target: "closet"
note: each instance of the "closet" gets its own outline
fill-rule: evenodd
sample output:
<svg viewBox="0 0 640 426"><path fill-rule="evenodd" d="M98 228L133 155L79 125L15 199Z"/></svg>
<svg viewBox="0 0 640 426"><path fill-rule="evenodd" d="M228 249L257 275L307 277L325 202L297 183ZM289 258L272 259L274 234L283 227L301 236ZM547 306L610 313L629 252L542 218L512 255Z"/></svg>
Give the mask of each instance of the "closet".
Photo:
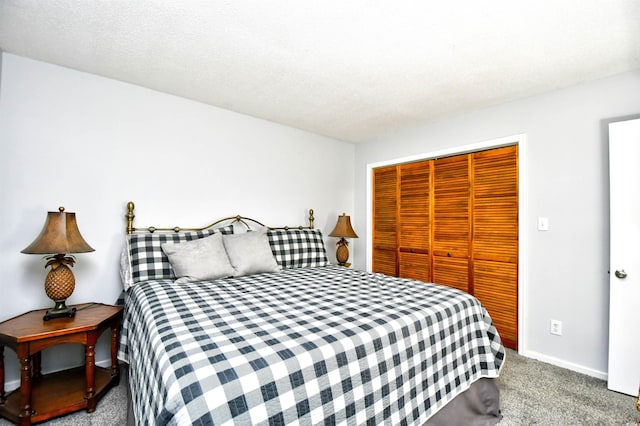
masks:
<svg viewBox="0 0 640 426"><path fill-rule="evenodd" d="M468 292L478 298L488 310L506 346L517 350L518 231L518 152L516 145L448 157L382 167L373 170L373 271L450 286Z"/></svg>

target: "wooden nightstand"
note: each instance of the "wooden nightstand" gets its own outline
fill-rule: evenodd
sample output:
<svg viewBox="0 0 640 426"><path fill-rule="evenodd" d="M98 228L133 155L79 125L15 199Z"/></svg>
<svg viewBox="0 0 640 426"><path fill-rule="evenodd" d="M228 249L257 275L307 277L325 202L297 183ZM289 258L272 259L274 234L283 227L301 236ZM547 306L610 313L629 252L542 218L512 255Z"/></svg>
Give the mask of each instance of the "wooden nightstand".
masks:
<svg viewBox="0 0 640 426"><path fill-rule="evenodd" d="M119 371L117 359L117 349L119 329L122 318L122 307L106 305L98 303L77 305L78 310L74 318L58 318L43 322L44 310L32 311L0 323L0 416L21 425L27 425L86 408L88 412L93 412L99 399L113 386L119 382ZM85 366L43 375L41 371L41 350L63 343L78 343L85 346ZM5 345L16 351L21 368L21 382L19 388L5 395L4 388L4 349ZM99 337L107 329L111 329L111 368L103 368L95 366L95 346Z"/></svg>

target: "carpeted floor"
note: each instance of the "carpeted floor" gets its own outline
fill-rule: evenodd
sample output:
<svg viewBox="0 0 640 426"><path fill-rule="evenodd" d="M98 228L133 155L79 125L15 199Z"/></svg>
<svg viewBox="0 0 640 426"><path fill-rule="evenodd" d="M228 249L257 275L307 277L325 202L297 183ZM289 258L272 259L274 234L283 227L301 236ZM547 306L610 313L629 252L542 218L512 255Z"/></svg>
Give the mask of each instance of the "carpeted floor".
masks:
<svg viewBox="0 0 640 426"><path fill-rule="evenodd" d="M506 362L499 379L503 419L499 425L629 425L640 425L640 413L636 409L636 398L608 390L606 381L588 376L518 355L515 351L508 350Z"/></svg>
<svg viewBox="0 0 640 426"><path fill-rule="evenodd" d="M619 425L627 426L640 425L640 413L635 408L636 398L609 391L604 381L520 356L513 351L508 350L506 363L499 378L502 412L504 417L500 424L505 426L518 425ZM120 385L109 392L98 404L97 411L91 414L79 412L40 424L50 426L119 426L125 424L126 406L126 380L121 380ZM6 420L0 419L0 426L10 425Z"/></svg>

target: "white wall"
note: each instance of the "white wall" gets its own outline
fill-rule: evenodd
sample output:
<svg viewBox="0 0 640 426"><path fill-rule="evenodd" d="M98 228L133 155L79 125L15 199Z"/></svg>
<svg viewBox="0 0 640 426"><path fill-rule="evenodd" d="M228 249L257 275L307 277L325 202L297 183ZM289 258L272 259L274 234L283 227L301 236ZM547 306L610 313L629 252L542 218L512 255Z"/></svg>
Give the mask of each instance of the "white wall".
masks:
<svg viewBox="0 0 640 426"><path fill-rule="evenodd" d="M47 213L61 205L76 213L80 230L95 252L77 255L75 291L68 302L72 304L90 301L114 303L121 291L118 270L119 254L124 240L126 204L130 199L136 203L136 223L141 226L203 226L218 218L239 214L255 218L269 225L306 225L307 208L315 208L317 225L326 235L332 230L339 213L353 211L354 145L116 81L3 53L0 86L0 253L0 321L29 310L53 306L42 290L46 271L42 257L19 253L39 234ZM42 357L44 371L81 362L81 348L53 349ZM5 350L7 381L20 377L13 351ZM327 244L330 260L335 261L335 239L329 237ZM96 359L109 358L102 341Z"/></svg>
<svg viewBox="0 0 640 426"><path fill-rule="evenodd" d="M136 222L141 225L205 225L212 219L239 213L273 224L298 224L305 220L307 207L316 209L316 224L328 235L338 214L351 211L353 225L360 238L351 241L350 248L355 268L366 265L366 164L438 151L522 133L527 134L527 212L527 277L525 354L598 376L606 375L608 334L608 185L607 122L640 112L640 71L474 112L417 128L406 130L356 146L135 86L46 64L6 53L1 55L0 96L0 237L0 321L20 313L51 305L42 288L46 272L41 257L19 253L40 232L47 211L62 205L77 213L80 230L97 252L78 255L75 272L78 285L69 303L92 301L112 303L119 293L118 258L124 233L125 202L136 201ZM81 362L81 354L76 348L49 349L43 360L45 370ZM10 349L5 351L7 381L18 378L17 364ZM563 337L549 335L549 318L563 320ZM551 229L545 233L534 230L537 216L549 216ZM334 241L330 238L326 244L332 260ZM97 359L107 359L103 341Z"/></svg>
<svg viewBox="0 0 640 426"><path fill-rule="evenodd" d="M608 338L608 220L608 146L607 123L622 117L640 113L640 70L610 78L474 112L420 127L397 132L356 147L355 223L365 220L367 210L366 169L368 164L433 152L518 134L526 134L527 146L525 194L526 208L526 271L525 319L525 347L521 348L521 353L599 377L606 377ZM368 235L362 234L354 243L356 250L355 267L364 268ZM551 318L563 321L563 337L554 336L549 333L549 322ZM550 230L542 233L536 230L537 216L549 217Z"/></svg>

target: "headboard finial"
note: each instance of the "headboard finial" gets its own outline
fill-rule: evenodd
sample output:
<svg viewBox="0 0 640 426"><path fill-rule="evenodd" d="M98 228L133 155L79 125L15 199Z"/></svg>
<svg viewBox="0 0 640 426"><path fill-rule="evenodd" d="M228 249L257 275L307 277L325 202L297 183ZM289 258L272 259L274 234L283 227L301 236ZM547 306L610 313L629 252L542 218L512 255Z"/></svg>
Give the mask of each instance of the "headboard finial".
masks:
<svg viewBox="0 0 640 426"><path fill-rule="evenodd" d="M315 221L314 215L314 211L313 209L309 209L309 227L310 229L314 229L314 219Z"/></svg>
<svg viewBox="0 0 640 426"><path fill-rule="evenodd" d="M135 217L134 213L133 213L135 206L133 202L130 200L127 204L127 212L126 216L127 222L127 230L126 230L128 235L133 234L134 229L133 225L133 221Z"/></svg>

